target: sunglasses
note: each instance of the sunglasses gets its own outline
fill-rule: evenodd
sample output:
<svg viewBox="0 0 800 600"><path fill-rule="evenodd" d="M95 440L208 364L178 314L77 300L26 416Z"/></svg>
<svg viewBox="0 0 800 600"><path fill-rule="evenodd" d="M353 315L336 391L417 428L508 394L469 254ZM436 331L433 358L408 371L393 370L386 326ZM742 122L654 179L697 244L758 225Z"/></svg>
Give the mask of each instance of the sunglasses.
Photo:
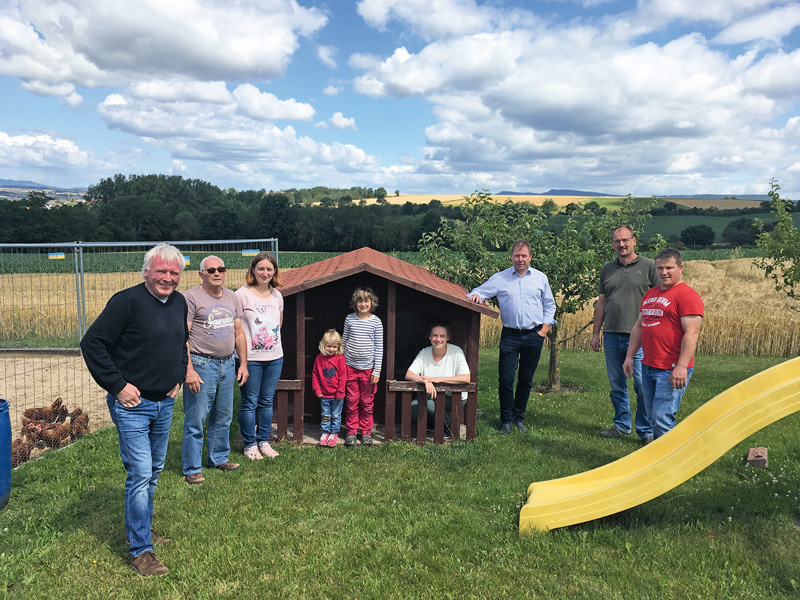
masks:
<svg viewBox="0 0 800 600"><path fill-rule="evenodd" d="M205 269L205 271L209 274L213 275L214 274L218 271L220 273L224 273L227 271L227 267L222 266L221 267L215 268L214 267Z"/></svg>

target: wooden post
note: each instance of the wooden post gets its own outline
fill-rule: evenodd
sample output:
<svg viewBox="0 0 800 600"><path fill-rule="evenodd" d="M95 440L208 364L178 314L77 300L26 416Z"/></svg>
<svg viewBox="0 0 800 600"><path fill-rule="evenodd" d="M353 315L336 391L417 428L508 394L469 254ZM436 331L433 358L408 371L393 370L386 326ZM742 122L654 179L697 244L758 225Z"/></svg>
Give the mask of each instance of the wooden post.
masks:
<svg viewBox="0 0 800 600"><path fill-rule="evenodd" d="M299 390L293 394L294 405L293 426L293 441L299 444L303 443L304 429L305 374L305 292L302 291L295 295L296 301L296 351L297 379L300 383Z"/></svg>
<svg viewBox="0 0 800 600"><path fill-rule="evenodd" d="M396 283L388 280L387 299L386 330L386 360L384 366L385 377L383 386L385 401L385 441L393 440L394 432L395 408L395 394L389 391L388 382L395 379L395 362L397 298Z"/></svg>

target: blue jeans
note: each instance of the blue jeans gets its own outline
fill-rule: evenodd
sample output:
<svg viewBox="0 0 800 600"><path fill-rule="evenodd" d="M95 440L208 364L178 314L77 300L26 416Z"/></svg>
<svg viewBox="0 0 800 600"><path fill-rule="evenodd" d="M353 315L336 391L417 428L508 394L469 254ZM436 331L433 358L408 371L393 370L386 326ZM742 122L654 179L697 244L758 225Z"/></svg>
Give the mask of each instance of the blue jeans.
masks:
<svg viewBox="0 0 800 600"><path fill-rule="evenodd" d="M140 404L134 407L124 407L116 401L116 397L107 394L107 402L112 420L117 428L121 458L127 474L124 495L125 527L130 546L129 552L133 558L153 548L150 534L153 512L153 500L159 476L164 467L173 412L174 399L170 397L155 401L142 397Z"/></svg>
<svg viewBox="0 0 800 600"><path fill-rule="evenodd" d="M622 369L622 365L626 357L629 345L629 334L619 333L604 333L603 342L607 373L610 386L610 397L614 412L614 425L624 433L631 433L631 412L629 398L628 381ZM633 379L633 384L636 397L636 412L635 425L637 433L642 440L652 435L653 427L645 408L644 397L642 390L642 362L643 353L641 347L635 355L633 365L634 370Z"/></svg>
<svg viewBox="0 0 800 600"><path fill-rule="evenodd" d="M321 398L321 430L323 433L338 434L341 426L341 416L344 403L344 399L328 398Z"/></svg>
<svg viewBox="0 0 800 600"><path fill-rule="evenodd" d="M503 328L499 346L499 365L498 369L499 387L500 417L503 424L524 420L526 408L532 385L532 379L539 361L544 341L543 337L537 332L523 333L509 329ZM514 375L518 375L517 380L516 391L514 391Z"/></svg>
<svg viewBox="0 0 800 600"><path fill-rule="evenodd" d="M194 393L185 384L183 391L184 424L182 446L182 466L184 475L202 472L201 458L203 443L203 427L208 416L207 435L207 466L217 466L228 461L230 450L230 437L229 433L233 414L233 394L236 375L234 366L235 360L233 356L223 359L210 358L191 354L192 366L203 381L200 392Z"/></svg>
<svg viewBox="0 0 800 600"><path fill-rule="evenodd" d="M239 422L244 448L270 441L273 411L273 401L277 385L280 378L284 357L271 361L247 361L249 375L248 379L241 388L241 401L239 413Z"/></svg>
<svg viewBox="0 0 800 600"><path fill-rule="evenodd" d="M645 406L653 425L653 435L654 440L671 430L675 424L675 417L680 407L681 400L693 372L693 367L687 370L686 386L680 389L673 389L669 381L672 370L655 368L642 364L642 384L645 401Z"/></svg>

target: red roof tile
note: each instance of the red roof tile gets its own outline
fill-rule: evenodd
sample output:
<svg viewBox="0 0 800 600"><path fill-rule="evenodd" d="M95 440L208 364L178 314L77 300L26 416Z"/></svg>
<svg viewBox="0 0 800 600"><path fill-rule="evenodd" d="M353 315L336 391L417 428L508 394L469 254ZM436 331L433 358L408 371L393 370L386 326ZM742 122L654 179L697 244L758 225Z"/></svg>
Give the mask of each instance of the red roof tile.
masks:
<svg viewBox="0 0 800 600"><path fill-rule="evenodd" d="M281 273L281 295L286 296L323 285L362 272L366 272L380 276L405 286L497 318L498 313L489 307L469 302L466 298L467 290L461 286L438 277L426 269L390 256L367 247L363 248L305 266Z"/></svg>

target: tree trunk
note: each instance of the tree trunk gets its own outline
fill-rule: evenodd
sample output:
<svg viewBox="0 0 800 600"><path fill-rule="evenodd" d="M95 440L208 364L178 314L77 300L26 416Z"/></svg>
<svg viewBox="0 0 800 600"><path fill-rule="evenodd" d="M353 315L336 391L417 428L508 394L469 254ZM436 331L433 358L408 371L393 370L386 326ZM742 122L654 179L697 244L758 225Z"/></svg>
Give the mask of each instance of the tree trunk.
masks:
<svg viewBox="0 0 800 600"><path fill-rule="evenodd" d="M558 330L559 324L552 325L547 335L550 342L550 354L548 374L548 388L551 390L561 390L560 367L560 345L558 337Z"/></svg>

